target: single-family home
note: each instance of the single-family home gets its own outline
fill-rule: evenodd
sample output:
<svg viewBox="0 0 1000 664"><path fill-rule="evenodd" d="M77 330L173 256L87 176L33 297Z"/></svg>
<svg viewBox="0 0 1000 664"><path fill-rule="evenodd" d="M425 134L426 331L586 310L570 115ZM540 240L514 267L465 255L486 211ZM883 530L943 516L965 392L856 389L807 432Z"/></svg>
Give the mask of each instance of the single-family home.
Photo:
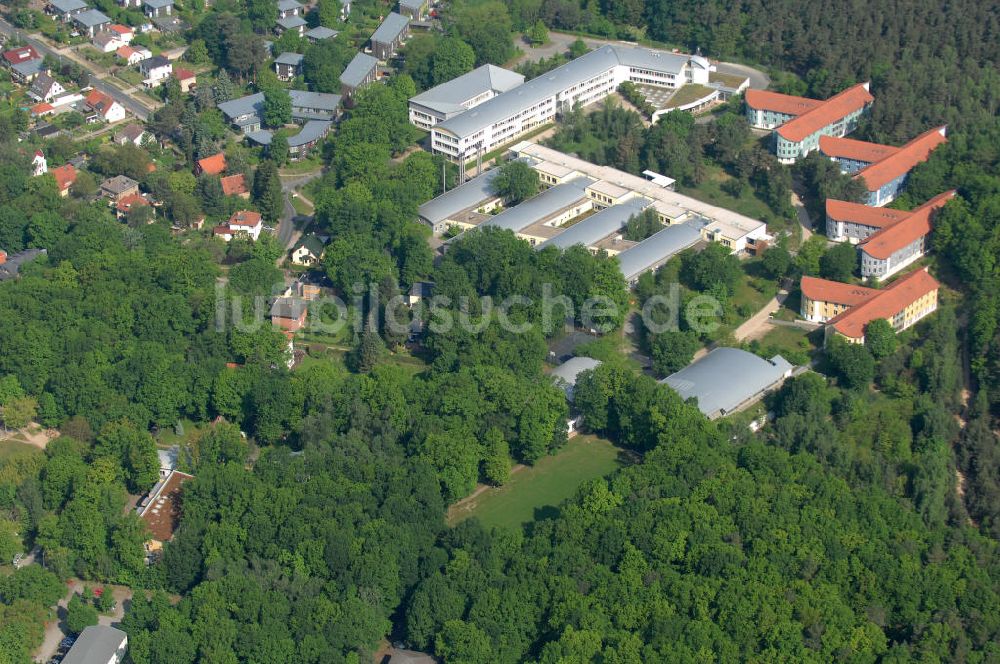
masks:
<svg viewBox="0 0 1000 664"><path fill-rule="evenodd" d="M43 65L43 59L32 46L23 46L2 52L4 63L11 71L12 79L19 83L29 83L42 73Z"/></svg>
<svg viewBox="0 0 1000 664"><path fill-rule="evenodd" d="M95 34L92 40L93 45L102 53L107 53L116 52L116 50L125 44L116 33L106 30L101 30Z"/></svg>
<svg viewBox="0 0 1000 664"><path fill-rule="evenodd" d="M291 252L291 259L294 264L305 266L313 266L319 263L323 257L324 249L324 244L315 234L306 234L296 243Z"/></svg>
<svg viewBox="0 0 1000 664"><path fill-rule="evenodd" d="M247 210L241 210L234 213L226 224L216 226L213 230L213 235L220 238L226 242L231 241L234 237L245 236L256 241L259 237L263 227L262 217L259 213Z"/></svg>
<svg viewBox="0 0 1000 664"><path fill-rule="evenodd" d="M315 43L336 37L339 33L336 31L324 26L318 26L308 30L304 34L305 38L311 43Z"/></svg>
<svg viewBox="0 0 1000 664"><path fill-rule="evenodd" d="M136 65L146 59L152 57L152 53L147 49L143 47L134 47L130 45L125 45L117 48L116 55L123 60L130 66Z"/></svg>
<svg viewBox="0 0 1000 664"><path fill-rule="evenodd" d="M119 220L123 221L127 220L128 215L130 211L139 207L149 207L151 204L145 197L139 194L130 195L122 197L115 205L116 215Z"/></svg>
<svg viewBox="0 0 1000 664"><path fill-rule="evenodd" d="M296 297L278 297L273 302L270 311L270 317L273 325L289 332L296 332L305 325L308 314L308 303L303 299Z"/></svg>
<svg viewBox="0 0 1000 664"><path fill-rule="evenodd" d="M161 55L142 60L138 65L138 69L144 78L143 83L147 88L153 88L158 86L171 76L173 65L167 58Z"/></svg>
<svg viewBox="0 0 1000 664"><path fill-rule="evenodd" d="M149 135L142 126L136 123L132 123L117 131L114 135L113 142L119 145L124 145L130 143L139 147Z"/></svg>
<svg viewBox="0 0 1000 664"><path fill-rule="evenodd" d="M54 112L55 108L52 104L45 102L41 102L31 107L29 111L32 119L37 119Z"/></svg>
<svg viewBox="0 0 1000 664"><path fill-rule="evenodd" d="M168 16L172 15L173 4L173 0L142 0L143 11L148 18L156 18Z"/></svg>
<svg viewBox="0 0 1000 664"><path fill-rule="evenodd" d="M72 164L65 164L65 165L53 168L49 172L54 177L61 196L66 197L69 192L71 187L76 180L77 172L75 168Z"/></svg>
<svg viewBox="0 0 1000 664"><path fill-rule="evenodd" d="M378 66L378 60L370 54L358 52L345 68L340 77L341 85L341 95L350 96L357 90L377 80Z"/></svg>
<svg viewBox="0 0 1000 664"><path fill-rule="evenodd" d="M244 174L240 173L220 178L220 181L224 195L229 196L237 196L245 199L249 198L250 193L246 183Z"/></svg>
<svg viewBox="0 0 1000 664"><path fill-rule="evenodd" d="M47 102L65 92L65 88L48 73L43 73L34 80L28 91L29 96L40 102Z"/></svg>
<svg viewBox="0 0 1000 664"><path fill-rule="evenodd" d="M409 34L409 18L391 11L371 36L371 49L376 58L382 61L386 61L394 57L399 47L403 45Z"/></svg>
<svg viewBox="0 0 1000 664"><path fill-rule="evenodd" d="M72 20L78 27L81 32L92 38L99 32L111 24L111 19L103 13L96 9L89 9L73 16Z"/></svg>
<svg viewBox="0 0 1000 664"><path fill-rule="evenodd" d="M284 19L293 16L302 16L305 12L305 7L296 0L278 0L277 5L278 15L278 19Z"/></svg>
<svg viewBox="0 0 1000 664"><path fill-rule="evenodd" d="M82 0L49 0L45 8L45 12L52 16L54 19L59 20L65 23L70 21L72 17L88 9L87 3Z"/></svg>
<svg viewBox="0 0 1000 664"><path fill-rule="evenodd" d="M412 307L423 301L428 300L433 296L434 282L419 281L412 284L408 295L407 302L408 306Z"/></svg>
<svg viewBox="0 0 1000 664"><path fill-rule="evenodd" d="M121 200L130 196L138 195L139 191L139 183L131 178L124 175L119 175L107 179L101 183L100 189L102 197L108 198L112 204L116 204Z"/></svg>
<svg viewBox="0 0 1000 664"><path fill-rule="evenodd" d="M291 15L285 18L279 18L276 23L275 32L280 35L287 31L292 31L296 32L300 35L304 35L307 23L301 15Z"/></svg>
<svg viewBox="0 0 1000 664"><path fill-rule="evenodd" d="M195 166L195 174L198 175L205 173L212 175L220 175L226 170L226 163L225 154L221 152L214 155L198 160Z"/></svg>
<svg viewBox="0 0 1000 664"><path fill-rule="evenodd" d="M32 176L35 177L42 175L48 172L47 160L41 150L36 150L33 156L32 163Z"/></svg>
<svg viewBox="0 0 1000 664"><path fill-rule="evenodd" d="M85 106L93 112L95 120L96 119L111 123L119 121L124 119L126 115L125 109L122 105L106 94L96 89L92 89L85 99Z"/></svg>
<svg viewBox="0 0 1000 664"><path fill-rule="evenodd" d="M193 70L182 68L177 68L173 70L173 76L178 82L181 92L186 94L196 87L197 83L196 79L196 75Z"/></svg>
<svg viewBox="0 0 1000 664"><path fill-rule="evenodd" d="M131 27L120 24L112 24L107 29L107 31L117 35L120 41L126 44L130 44L134 37L134 31Z"/></svg>
<svg viewBox="0 0 1000 664"><path fill-rule="evenodd" d="M279 80L285 81L289 81L302 73L304 55L298 53L284 52L275 58L274 63L274 68Z"/></svg>
<svg viewBox="0 0 1000 664"><path fill-rule="evenodd" d="M400 14L406 16L410 19L416 21L422 20L426 15L428 7L428 0L399 0L398 6Z"/></svg>
<svg viewBox="0 0 1000 664"><path fill-rule="evenodd" d="M250 95L220 103L218 108L230 124L245 134L249 134L260 130L262 125L262 117L264 98L263 92Z"/></svg>
<svg viewBox="0 0 1000 664"><path fill-rule="evenodd" d="M120 664L125 661L128 644L128 637L124 631L110 626L93 625L85 628L74 642L69 650L62 659L63 664Z"/></svg>

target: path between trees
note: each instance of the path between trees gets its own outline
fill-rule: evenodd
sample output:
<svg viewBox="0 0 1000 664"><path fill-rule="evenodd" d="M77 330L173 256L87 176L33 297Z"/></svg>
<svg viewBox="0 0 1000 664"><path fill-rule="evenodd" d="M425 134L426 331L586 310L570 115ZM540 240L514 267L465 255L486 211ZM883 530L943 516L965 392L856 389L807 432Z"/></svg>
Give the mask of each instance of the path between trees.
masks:
<svg viewBox="0 0 1000 664"><path fill-rule="evenodd" d="M770 318L773 313L778 311L789 294L788 291L779 291L777 295L770 300L757 312L735 330L733 335L737 342L750 341L763 337L771 328Z"/></svg>

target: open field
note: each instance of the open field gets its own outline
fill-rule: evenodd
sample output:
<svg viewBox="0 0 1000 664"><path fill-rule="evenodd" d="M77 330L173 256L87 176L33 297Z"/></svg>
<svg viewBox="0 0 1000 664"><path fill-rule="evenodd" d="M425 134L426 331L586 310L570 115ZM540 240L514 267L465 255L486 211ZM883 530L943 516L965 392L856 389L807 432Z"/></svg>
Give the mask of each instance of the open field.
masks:
<svg viewBox="0 0 1000 664"><path fill-rule="evenodd" d="M43 452L39 448L26 442L13 439L0 440L0 464L11 458L22 455L29 455Z"/></svg>
<svg viewBox="0 0 1000 664"><path fill-rule="evenodd" d="M453 525L473 516L477 517L486 527L516 528L537 519L553 516L558 513L558 505L575 494L579 486L590 480L609 474L626 463L625 453L605 439L590 435L580 435L575 437L556 455L543 458L534 466L522 468L515 472L507 484L498 488L489 488L474 498L459 502L449 510L448 523Z"/></svg>

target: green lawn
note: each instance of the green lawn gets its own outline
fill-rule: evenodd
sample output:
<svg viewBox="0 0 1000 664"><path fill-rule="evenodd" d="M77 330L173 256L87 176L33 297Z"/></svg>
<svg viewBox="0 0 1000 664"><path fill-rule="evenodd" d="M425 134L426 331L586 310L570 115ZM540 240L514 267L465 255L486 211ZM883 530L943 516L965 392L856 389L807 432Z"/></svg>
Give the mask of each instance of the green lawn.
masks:
<svg viewBox="0 0 1000 664"><path fill-rule="evenodd" d="M738 198L722 190L722 184L733 178L716 165L706 164L708 172L708 177L696 187L687 187L679 186L678 190L682 193L703 201L729 209L754 219L770 222L774 216L767 204L755 196L751 185L744 186Z"/></svg>
<svg viewBox="0 0 1000 664"><path fill-rule="evenodd" d="M687 84L678 90L665 105L664 108L674 108L698 101L712 93L713 89L703 85L697 84Z"/></svg>
<svg viewBox="0 0 1000 664"><path fill-rule="evenodd" d="M475 515L486 527L517 528L535 520L557 514L559 504L571 497L583 483L608 474L622 466L624 453L608 441L591 435L579 435L570 440L558 454L541 459L535 466L525 468L514 474L509 482L502 487L489 489L467 503L458 505L449 512L449 524L453 525Z"/></svg>
<svg viewBox="0 0 1000 664"><path fill-rule="evenodd" d="M301 199L296 196L291 196L290 199L292 205L297 215L310 216L313 214L314 210L306 204Z"/></svg>
<svg viewBox="0 0 1000 664"><path fill-rule="evenodd" d="M752 343L752 349L769 358L778 353L794 364L807 364L812 355L822 343L822 330L807 330L802 328L787 326L774 326L767 334L758 341Z"/></svg>
<svg viewBox="0 0 1000 664"><path fill-rule="evenodd" d="M0 464L14 457L18 456L36 454L41 454L42 450L28 443L10 439L0 441Z"/></svg>

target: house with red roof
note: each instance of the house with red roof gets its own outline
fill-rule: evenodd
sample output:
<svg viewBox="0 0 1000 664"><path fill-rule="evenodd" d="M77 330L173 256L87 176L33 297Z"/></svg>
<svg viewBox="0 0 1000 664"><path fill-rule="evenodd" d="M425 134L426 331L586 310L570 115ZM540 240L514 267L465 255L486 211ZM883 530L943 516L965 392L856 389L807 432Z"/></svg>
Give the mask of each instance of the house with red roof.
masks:
<svg viewBox="0 0 1000 664"><path fill-rule="evenodd" d="M72 164L65 164L65 165L53 168L49 172L55 179L61 196L66 197L77 176L77 172L75 168Z"/></svg>
<svg viewBox="0 0 1000 664"><path fill-rule="evenodd" d="M820 151L838 164L843 172L851 174L865 185L868 194L865 202L871 206L882 206L891 202L902 192L909 174L915 166L927 160L932 152L946 141L947 126L941 126L923 133L901 147L896 147L848 139L823 136L820 140Z"/></svg>
<svg viewBox="0 0 1000 664"><path fill-rule="evenodd" d="M188 93L197 86L196 75L193 70L182 68L175 68L172 72L173 77L178 81L182 93Z"/></svg>
<svg viewBox="0 0 1000 664"><path fill-rule="evenodd" d="M752 127L773 130L773 149L781 163L793 163L813 151L819 149L820 138L824 136L843 137L856 129L861 119L869 110L875 98L870 93L870 83L866 82L848 88L826 100L822 101L765 91L748 90L745 94L747 120Z"/></svg>
<svg viewBox="0 0 1000 664"><path fill-rule="evenodd" d="M134 37L134 31L131 27L120 24L112 24L107 29L108 32L115 34L120 41L126 45L131 43Z"/></svg>
<svg viewBox="0 0 1000 664"><path fill-rule="evenodd" d="M96 89L92 89L85 99L85 105L93 112L97 119L110 123L116 122L124 119L126 114L125 108L110 96Z"/></svg>
<svg viewBox="0 0 1000 664"><path fill-rule="evenodd" d="M130 66L135 65L153 56L148 49L142 48L137 48L130 45L125 45L120 47L116 51L116 55Z"/></svg>
<svg viewBox="0 0 1000 664"><path fill-rule="evenodd" d="M234 237L245 236L250 238L256 241L263 229L262 217L259 213L247 210L242 210L234 213L230 218L227 224L216 226L213 230L213 235L222 239L226 242L231 241Z"/></svg>
<svg viewBox="0 0 1000 664"><path fill-rule="evenodd" d="M224 195L229 196L238 196L245 199L249 197L250 193L247 187L244 174L237 174L220 178L221 185Z"/></svg>
<svg viewBox="0 0 1000 664"><path fill-rule="evenodd" d="M226 162L224 153L220 153L198 160L195 165L195 174L198 175L205 173L212 175L220 175L226 170Z"/></svg>

